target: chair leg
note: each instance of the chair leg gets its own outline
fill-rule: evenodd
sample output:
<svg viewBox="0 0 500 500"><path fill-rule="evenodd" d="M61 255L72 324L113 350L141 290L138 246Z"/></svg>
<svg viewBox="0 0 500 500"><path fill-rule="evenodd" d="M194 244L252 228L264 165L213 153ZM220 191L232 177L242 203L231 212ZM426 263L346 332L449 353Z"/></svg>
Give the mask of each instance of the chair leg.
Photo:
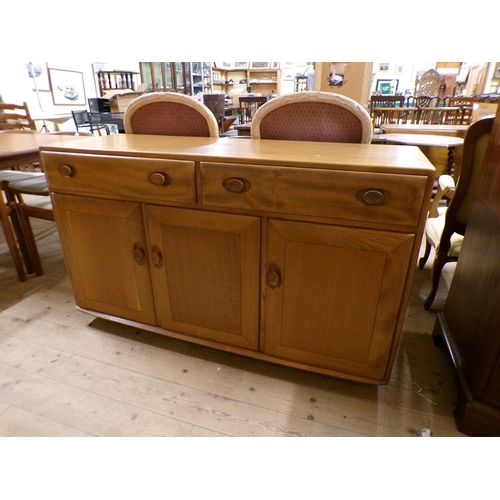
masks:
<svg viewBox="0 0 500 500"><path fill-rule="evenodd" d="M0 201L0 221L10 253L20 281L26 281L27 277L24 269L22 256L19 250L14 231L8 213L7 208L2 199Z"/></svg>
<svg viewBox="0 0 500 500"><path fill-rule="evenodd" d="M431 249L431 245L427 239L426 240L426 244L424 252L424 254L419 260L419 269L423 269L429 257Z"/></svg>
<svg viewBox="0 0 500 500"><path fill-rule="evenodd" d="M433 263L431 277L431 289L427 298L424 303L424 309L428 311L431 307L437 293L439 285L440 280L441 272L444 266L447 262L447 258L446 254L443 254L438 251L436 252L436 256Z"/></svg>
<svg viewBox="0 0 500 500"><path fill-rule="evenodd" d="M22 203L16 205L16 210L18 214L19 218L20 225L22 230L23 236L26 243L30 258L33 268L33 272L38 276L42 276L44 273L36 242L35 239L31 223L29 218L24 212Z"/></svg>

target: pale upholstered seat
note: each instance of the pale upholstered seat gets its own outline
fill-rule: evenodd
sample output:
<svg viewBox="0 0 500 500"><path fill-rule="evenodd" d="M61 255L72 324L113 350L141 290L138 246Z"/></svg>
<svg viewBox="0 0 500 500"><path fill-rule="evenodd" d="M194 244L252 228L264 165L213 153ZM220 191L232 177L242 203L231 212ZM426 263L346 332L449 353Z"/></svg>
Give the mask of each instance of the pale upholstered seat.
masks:
<svg viewBox="0 0 500 500"><path fill-rule="evenodd" d="M494 117L479 120L469 127L464 140L462 162L459 179L455 186L453 178L447 175L440 176L438 184L438 190L431 205L425 227L425 235L426 245L423 257L419 260L419 268L423 268L429 257L431 248L435 248L435 256L432 267L432 282L429 294L424 303L425 309L430 309L438 289L442 269L447 262L457 262L466 230L470 211L477 189L478 183L484 163L487 148L493 125ZM438 207L443 196L448 196L451 200L447 208Z"/></svg>
<svg viewBox="0 0 500 500"><path fill-rule="evenodd" d="M367 144L371 142L373 129L371 118L366 110L357 102L349 98L336 94L325 92L305 91L279 96L269 101L258 109L251 123L251 138L260 139L353 143L363 143Z"/></svg>
<svg viewBox="0 0 500 500"><path fill-rule="evenodd" d="M144 134L178 136L190 136L219 137L219 126L211 110L201 102L187 95L168 92L160 93L150 93L139 96L129 104L124 115L124 126L126 134Z"/></svg>

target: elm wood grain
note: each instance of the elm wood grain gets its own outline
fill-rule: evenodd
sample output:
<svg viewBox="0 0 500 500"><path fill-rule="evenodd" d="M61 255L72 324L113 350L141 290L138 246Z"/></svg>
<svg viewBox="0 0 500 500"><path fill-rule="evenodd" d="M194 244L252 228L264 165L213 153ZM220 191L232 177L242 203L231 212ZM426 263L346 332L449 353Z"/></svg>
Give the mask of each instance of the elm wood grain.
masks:
<svg viewBox="0 0 500 500"><path fill-rule="evenodd" d="M430 336L435 313L423 311L420 294L426 291L429 269L416 272L410 301L411 307L397 353L390 385L376 387L337 379L231 354L95 318L76 310L56 228L45 221L34 221L34 228L47 273L36 280L19 283L13 269L2 265L7 255L0 240L0 278L11 285L0 291L0 434L7 436L75 436L86 435L111 436L322 436L418 436L424 427L431 428L433 436L463 436L456 428L452 413L456 396L454 380L445 351L433 347Z"/></svg>
<svg viewBox="0 0 500 500"><path fill-rule="evenodd" d="M79 142L75 147L46 148L42 154L50 189L54 192L55 210L62 210L58 219L67 222L59 228L73 282L83 270L106 268L106 272L95 271L82 286L74 286L78 307L97 316L219 349L334 376L374 384L388 384L401 328L417 255L435 171L417 148L408 148L334 144L261 140L231 141L223 139L139 136L139 140L109 136L106 141ZM343 341L342 353L363 349L358 340L374 346L368 357L325 362L320 351L297 357L289 350L265 351L266 331L268 301L276 276L268 270L276 265L267 232L274 218L293 219L338 235L333 246L345 246L341 254L343 268L354 274L357 251L367 251L371 265L368 284L355 275L356 291L366 287L373 292L366 295L369 304L362 304L372 316L360 326L355 291L351 290L344 323L327 322ZM97 204L94 215L102 215L110 230L91 233L92 223L75 223L72 206L56 203L62 197L75 201L75 206L93 205L100 197L105 204ZM134 207L135 233L145 233L145 242L118 221L113 229L114 210L122 205ZM155 160L162 161L163 174L170 177L169 164L183 174L164 187L151 183L151 168L157 168ZM285 302L287 310L302 309L301 295L291 289L289 297L300 297L295 303ZM331 283L348 282L350 274L335 275L337 269L329 268ZM158 320L144 322L136 317L146 309L156 312ZM185 191L191 197L171 198L168 188L179 194L187 179L192 179ZM115 184L110 179L121 174L121 165L135 172ZM116 260L111 262L113 242L124 248ZM322 294L321 281L315 280L310 296ZM334 301L341 287L330 287L328 300ZM61 176L61 166L69 166L77 175ZM105 255L99 265L92 266L89 256ZM119 293L101 280L118 283L124 290ZM349 335L350 321L364 331ZM402 272L394 274L395 262L402 263ZM312 348L324 351L324 340ZM335 315L325 304L324 315ZM134 298L138 307L131 307L128 297ZM305 260L296 259L299 267L306 265ZM211 178L213 170L223 178ZM334 331L328 342L336 343ZM325 357L335 358L327 348ZM145 282L148 272L153 283ZM98 297L89 307L89 298ZM386 293L392 285L396 293ZM109 168L100 176L104 164ZM288 276L293 284L293 271ZM96 187L103 181L105 188Z"/></svg>
<svg viewBox="0 0 500 500"><path fill-rule="evenodd" d="M498 313L500 272L500 201L500 111L497 111L475 202L472 207L460 256L444 309L438 316L432 336L438 344L444 340L453 362L457 374L458 388L460 398L455 414L458 430L472 436L500 436L500 317Z"/></svg>

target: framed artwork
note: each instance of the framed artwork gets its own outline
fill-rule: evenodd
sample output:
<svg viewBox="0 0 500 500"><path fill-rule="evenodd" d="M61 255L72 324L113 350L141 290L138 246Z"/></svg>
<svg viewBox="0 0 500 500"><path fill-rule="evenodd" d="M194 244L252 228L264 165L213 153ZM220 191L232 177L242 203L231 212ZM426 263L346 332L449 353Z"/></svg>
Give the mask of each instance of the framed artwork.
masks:
<svg viewBox="0 0 500 500"><path fill-rule="evenodd" d="M293 80L294 80L294 71L291 69L285 69L283 73L283 79L288 81Z"/></svg>
<svg viewBox="0 0 500 500"><path fill-rule="evenodd" d="M389 69L389 63L380 63L379 66L379 72L387 72Z"/></svg>
<svg viewBox="0 0 500 500"><path fill-rule="evenodd" d="M32 89L38 91L50 91L50 86L47 67L45 62L27 62L26 64L28 75L32 82Z"/></svg>
<svg viewBox="0 0 500 500"><path fill-rule="evenodd" d="M248 69L248 62L235 62L234 64L234 68L239 69Z"/></svg>
<svg viewBox="0 0 500 500"><path fill-rule="evenodd" d="M86 100L83 76L82 72L49 68L49 74L51 91L54 105L86 105Z"/></svg>
<svg viewBox="0 0 500 500"><path fill-rule="evenodd" d="M231 69L233 66L232 62L215 62L215 64L216 68L223 69Z"/></svg>
<svg viewBox="0 0 500 500"><path fill-rule="evenodd" d="M279 69L280 65L280 63L278 62L271 62L270 65L270 69Z"/></svg>
<svg viewBox="0 0 500 500"><path fill-rule="evenodd" d="M382 79L378 79L376 85L376 91L383 95L395 95L398 88L399 80L395 79L389 80Z"/></svg>
<svg viewBox="0 0 500 500"><path fill-rule="evenodd" d="M396 75L403 75L405 72L405 68L404 64L400 63L396 63L395 72Z"/></svg>
<svg viewBox="0 0 500 500"><path fill-rule="evenodd" d="M269 69L269 62L251 62L250 65L251 69Z"/></svg>

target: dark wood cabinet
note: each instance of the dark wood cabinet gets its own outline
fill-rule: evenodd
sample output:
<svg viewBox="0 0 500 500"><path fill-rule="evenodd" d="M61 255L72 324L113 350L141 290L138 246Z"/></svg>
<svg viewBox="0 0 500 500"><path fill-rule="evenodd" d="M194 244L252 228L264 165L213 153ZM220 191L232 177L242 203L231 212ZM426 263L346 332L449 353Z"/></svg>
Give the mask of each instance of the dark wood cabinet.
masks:
<svg viewBox="0 0 500 500"><path fill-rule="evenodd" d="M457 374L458 400L455 416L458 430L471 436L500 436L500 315L499 311L500 297L500 112L497 112L476 200L473 205L462 249L443 312L439 313L433 333L434 341L438 344L444 340L449 351Z"/></svg>

